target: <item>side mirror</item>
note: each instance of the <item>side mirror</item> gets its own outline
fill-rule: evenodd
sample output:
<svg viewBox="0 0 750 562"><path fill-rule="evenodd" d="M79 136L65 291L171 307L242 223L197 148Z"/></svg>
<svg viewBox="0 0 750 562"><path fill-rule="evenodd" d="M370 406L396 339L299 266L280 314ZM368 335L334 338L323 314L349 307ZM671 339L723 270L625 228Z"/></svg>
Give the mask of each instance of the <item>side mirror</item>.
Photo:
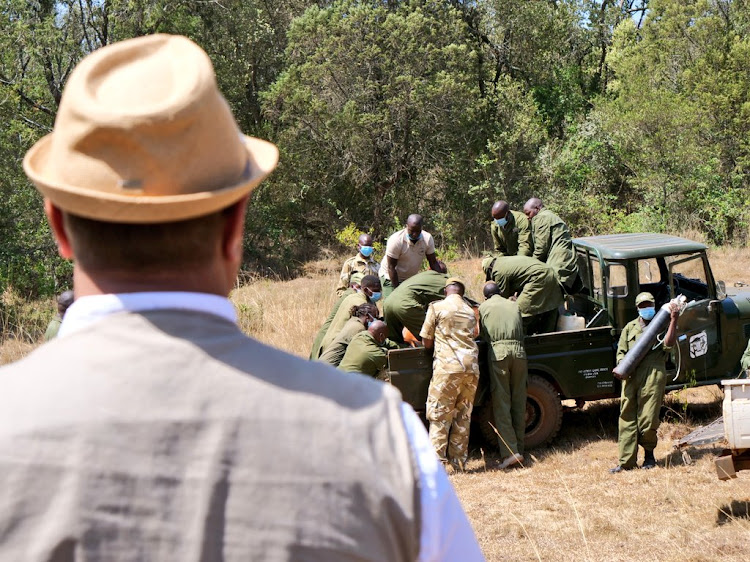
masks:
<svg viewBox="0 0 750 562"><path fill-rule="evenodd" d="M717 297L720 301L721 300L725 299L727 296L726 290L726 286L724 281L718 281L716 284L716 291Z"/></svg>

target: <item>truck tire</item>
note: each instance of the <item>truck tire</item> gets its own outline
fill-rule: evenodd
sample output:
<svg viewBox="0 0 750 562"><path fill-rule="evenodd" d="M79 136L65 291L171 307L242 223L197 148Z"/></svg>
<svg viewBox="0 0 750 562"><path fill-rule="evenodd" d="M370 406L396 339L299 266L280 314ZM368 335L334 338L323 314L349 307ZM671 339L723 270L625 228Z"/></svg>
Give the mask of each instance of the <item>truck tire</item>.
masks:
<svg viewBox="0 0 750 562"><path fill-rule="evenodd" d="M530 449L544 445L553 439L559 431L562 423L563 408L558 393L550 383L538 375L530 375L528 381L526 412L526 422L525 449ZM488 444L497 450L498 438L493 428L495 424L491 400L489 396L477 412L477 416L481 433Z"/></svg>

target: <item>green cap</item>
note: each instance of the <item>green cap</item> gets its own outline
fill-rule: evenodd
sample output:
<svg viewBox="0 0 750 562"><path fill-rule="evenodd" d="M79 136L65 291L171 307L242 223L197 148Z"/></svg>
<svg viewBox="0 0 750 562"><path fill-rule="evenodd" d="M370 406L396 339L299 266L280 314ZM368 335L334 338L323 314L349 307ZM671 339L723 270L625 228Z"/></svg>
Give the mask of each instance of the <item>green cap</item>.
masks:
<svg viewBox="0 0 750 562"><path fill-rule="evenodd" d="M354 283L359 284L361 283L363 277L362 273L357 272L352 274L349 281L350 285Z"/></svg>
<svg viewBox="0 0 750 562"><path fill-rule="evenodd" d="M637 306L644 302L650 302L655 303L655 300L653 295L649 292L641 292L641 293L637 295L635 302L636 306Z"/></svg>

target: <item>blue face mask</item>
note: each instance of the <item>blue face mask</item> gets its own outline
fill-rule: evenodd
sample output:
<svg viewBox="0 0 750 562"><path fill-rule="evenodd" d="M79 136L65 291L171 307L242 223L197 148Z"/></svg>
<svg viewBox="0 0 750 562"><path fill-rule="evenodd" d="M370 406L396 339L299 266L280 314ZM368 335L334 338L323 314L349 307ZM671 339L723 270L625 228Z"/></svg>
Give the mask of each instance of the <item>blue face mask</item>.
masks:
<svg viewBox="0 0 750 562"><path fill-rule="evenodd" d="M363 256L367 257L371 256L374 250L375 249L371 246L360 246L360 252Z"/></svg>
<svg viewBox="0 0 750 562"><path fill-rule="evenodd" d="M372 302L376 302L381 299L382 296L382 292L373 292L371 296L370 295L370 299Z"/></svg>
<svg viewBox="0 0 750 562"><path fill-rule="evenodd" d="M408 235L409 240L413 243L415 243L419 241L422 237L422 233L420 231L420 233L418 236L414 237L410 235Z"/></svg>
<svg viewBox="0 0 750 562"><path fill-rule="evenodd" d="M501 219L495 219L495 223L500 227L504 227L507 223L508 221L506 217L505 217Z"/></svg>
<svg viewBox="0 0 750 562"><path fill-rule="evenodd" d="M640 317L645 320L649 321L654 318L656 312L655 307L648 307L646 308L639 308L638 311Z"/></svg>

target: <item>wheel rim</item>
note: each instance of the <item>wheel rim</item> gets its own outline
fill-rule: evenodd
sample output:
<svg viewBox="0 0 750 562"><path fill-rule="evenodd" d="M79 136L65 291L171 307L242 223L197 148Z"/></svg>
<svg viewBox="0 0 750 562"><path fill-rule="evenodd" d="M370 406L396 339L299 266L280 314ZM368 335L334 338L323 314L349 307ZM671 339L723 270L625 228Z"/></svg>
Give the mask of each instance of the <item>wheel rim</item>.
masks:
<svg viewBox="0 0 750 562"><path fill-rule="evenodd" d="M528 396L526 403L526 434L532 433L539 425L541 421L542 413L539 403L530 396Z"/></svg>

